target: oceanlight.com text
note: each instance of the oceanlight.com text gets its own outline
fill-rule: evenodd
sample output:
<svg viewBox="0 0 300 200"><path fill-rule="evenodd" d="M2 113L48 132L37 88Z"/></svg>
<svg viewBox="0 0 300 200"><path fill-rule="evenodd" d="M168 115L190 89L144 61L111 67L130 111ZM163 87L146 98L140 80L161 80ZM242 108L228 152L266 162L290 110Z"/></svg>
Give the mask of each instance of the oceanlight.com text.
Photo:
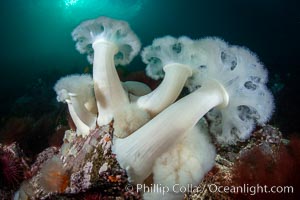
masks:
<svg viewBox="0 0 300 200"><path fill-rule="evenodd" d="M270 193L271 194L278 193L290 194L294 193L294 189L293 186L271 186L256 184L258 185L253 185L245 184L238 186L223 186L215 184L209 184L199 187L201 186L194 186L190 184L186 186L182 186L178 184L174 184L172 187L164 186L161 184L153 184L149 185L141 184L137 184L135 188L133 185L128 184L125 189L129 192L134 192L132 191L144 193L147 192L156 193L160 193L164 195L169 192L177 193L181 193L192 192L201 193L208 190L209 192L214 193L226 193L231 194L229 193L235 194L239 193L240 194L248 194L253 195L265 193L266 194Z"/></svg>

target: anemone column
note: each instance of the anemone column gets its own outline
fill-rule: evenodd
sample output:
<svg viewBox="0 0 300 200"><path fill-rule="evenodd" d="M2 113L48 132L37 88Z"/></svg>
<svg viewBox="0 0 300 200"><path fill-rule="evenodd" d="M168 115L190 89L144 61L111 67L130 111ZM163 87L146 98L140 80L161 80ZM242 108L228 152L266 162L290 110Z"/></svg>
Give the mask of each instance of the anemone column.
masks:
<svg viewBox="0 0 300 200"><path fill-rule="evenodd" d="M174 144L179 137L196 125L197 122L212 108L216 106L227 106L229 99L227 92L217 81L210 81L206 86L199 89L193 93L171 105L146 124L131 135L123 139L116 139L115 148L114 150L117 156L117 159L122 167L126 168L129 175L136 183L141 183L150 175L155 160L158 157Z"/></svg>
<svg viewBox="0 0 300 200"><path fill-rule="evenodd" d="M97 105L99 114L98 115L97 122L99 126L107 124L112 120L113 116L113 109L117 109L119 107L129 103L128 98L122 86L116 70L114 60L114 56L118 51L118 47L112 43L103 40L93 42L94 55L93 72L94 87L95 95L97 101Z"/></svg>

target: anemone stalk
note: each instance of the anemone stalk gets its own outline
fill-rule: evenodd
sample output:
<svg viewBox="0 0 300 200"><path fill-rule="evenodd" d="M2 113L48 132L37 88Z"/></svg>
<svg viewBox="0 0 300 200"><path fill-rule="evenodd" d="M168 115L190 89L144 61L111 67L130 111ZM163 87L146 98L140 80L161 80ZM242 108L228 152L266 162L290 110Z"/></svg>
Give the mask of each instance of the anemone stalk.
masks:
<svg viewBox="0 0 300 200"><path fill-rule="evenodd" d="M93 44L94 54L93 71L94 89L95 93L95 97L97 101L98 114L97 123L100 126L107 124L113 119L113 114L114 110L119 108L129 103L128 98L123 88L115 67L114 57L118 50L118 47L114 44L110 42L103 40L96 40Z"/></svg>
<svg viewBox="0 0 300 200"><path fill-rule="evenodd" d="M126 168L129 175L135 183L141 183L151 174L154 161L171 146L172 146L181 135L189 130L196 125L197 122L211 109L217 106L227 106L229 99L228 95L223 86L216 81L212 80L208 80L205 85L194 92L183 98L170 106L163 111L142 127L129 136L123 139L115 139L115 152L118 160L122 167Z"/></svg>
<svg viewBox="0 0 300 200"><path fill-rule="evenodd" d="M178 63L167 64L163 69L165 74L163 81L153 92L141 97L137 101L137 105L143 109L147 110L152 117L158 114L177 99L184 86L187 79L192 76L192 72L191 68L187 65L182 64Z"/></svg>

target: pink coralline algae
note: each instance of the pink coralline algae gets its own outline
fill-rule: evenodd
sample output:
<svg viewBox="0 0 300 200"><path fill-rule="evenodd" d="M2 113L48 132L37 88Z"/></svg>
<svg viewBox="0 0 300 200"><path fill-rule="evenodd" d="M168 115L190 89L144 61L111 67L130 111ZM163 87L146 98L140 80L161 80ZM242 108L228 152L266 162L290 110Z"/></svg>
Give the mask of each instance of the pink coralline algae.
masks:
<svg viewBox="0 0 300 200"><path fill-rule="evenodd" d="M25 195L33 199L50 199L55 198L70 199L74 199L78 198L83 199L94 199L100 197L103 199L114 199L118 198L125 199L141 199L140 194L136 192L130 192L126 191L126 185L129 184L125 170L121 168L116 160L115 155L111 152L112 136L113 130L111 125L107 125L96 129L93 131L85 138L79 137L71 137L75 133L70 132L71 135L64 139L64 143L60 149L50 148L39 154L37 161L32 166L32 178L23 183L18 193L19 196L26 194ZM43 176L46 171L53 175L60 177L62 181L59 188L50 191L49 188L54 188L46 183L53 184L53 181L47 182ZM52 168L49 172L49 163L53 163L53 159L57 163L61 163L60 167ZM62 170L66 175L61 174ZM68 177L68 180L64 179Z"/></svg>

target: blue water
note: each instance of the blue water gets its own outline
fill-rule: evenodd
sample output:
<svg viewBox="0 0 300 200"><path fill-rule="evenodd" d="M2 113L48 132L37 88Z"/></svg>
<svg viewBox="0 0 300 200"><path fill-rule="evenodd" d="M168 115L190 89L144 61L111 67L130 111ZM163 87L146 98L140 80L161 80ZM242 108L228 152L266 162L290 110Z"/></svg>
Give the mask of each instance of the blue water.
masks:
<svg viewBox="0 0 300 200"><path fill-rule="evenodd" d="M25 92L27 86L39 79L52 83L63 75L74 73L82 73L88 64L85 56L78 53L75 49L70 33L81 21L103 15L128 21L142 42L143 46L149 45L154 38L169 35L177 36L186 35L194 39L209 36L217 36L232 44L246 46L258 55L269 71L274 91L278 93L278 113L293 122L298 115L292 114L283 106L288 105L296 105L299 100L299 90L297 86L300 63L299 59L300 49L300 14L299 10L300 4L295 0L253 0L249 1L231 0L226 1L218 0L89 0L2 0L0 4L1 44L1 74L0 82L2 94L0 99L1 107L0 111L2 116L8 113L10 105ZM128 68L132 71L140 70L145 67L138 56ZM292 108L297 110L291 113L297 113L300 108Z"/></svg>

